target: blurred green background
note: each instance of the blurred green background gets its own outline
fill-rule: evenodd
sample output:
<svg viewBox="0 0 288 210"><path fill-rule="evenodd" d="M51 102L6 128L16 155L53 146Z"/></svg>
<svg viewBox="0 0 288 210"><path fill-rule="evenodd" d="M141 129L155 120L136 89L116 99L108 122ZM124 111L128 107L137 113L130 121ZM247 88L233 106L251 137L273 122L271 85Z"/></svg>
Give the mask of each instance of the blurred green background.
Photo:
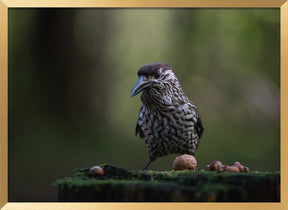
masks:
<svg viewBox="0 0 288 210"><path fill-rule="evenodd" d="M252 170L265 171L280 171L280 9L79 9L25 9L9 8L9 44L9 94L9 201L57 201L57 189L51 185L56 180L70 174L75 168L107 163L131 169L142 169L149 159L143 140L135 136L135 128L141 102L139 96L131 99L129 92L137 80L137 70L143 65L153 62L163 62L169 64L174 70L184 91L199 109L205 131L196 155L200 168L217 159L228 165L238 160ZM150 169L157 170L171 170L172 162L177 155L172 155L155 160Z"/></svg>

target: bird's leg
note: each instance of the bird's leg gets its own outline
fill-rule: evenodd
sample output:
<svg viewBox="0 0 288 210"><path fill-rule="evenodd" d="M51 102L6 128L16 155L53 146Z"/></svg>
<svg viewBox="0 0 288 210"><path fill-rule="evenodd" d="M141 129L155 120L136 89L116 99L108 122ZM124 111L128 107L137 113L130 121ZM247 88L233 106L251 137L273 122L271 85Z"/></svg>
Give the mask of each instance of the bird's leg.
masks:
<svg viewBox="0 0 288 210"><path fill-rule="evenodd" d="M152 163L152 160L150 159L146 166L141 170L147 170L148 166Z"/></svg>

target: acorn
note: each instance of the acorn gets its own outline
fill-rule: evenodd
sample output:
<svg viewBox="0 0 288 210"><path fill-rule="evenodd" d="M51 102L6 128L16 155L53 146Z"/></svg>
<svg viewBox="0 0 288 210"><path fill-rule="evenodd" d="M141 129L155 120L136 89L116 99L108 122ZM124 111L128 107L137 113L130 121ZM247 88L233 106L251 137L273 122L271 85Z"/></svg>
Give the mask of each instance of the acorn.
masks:
<svg viewBox="0 0 288 210"><path fill-rule="evenodd" d="M177 156L175 159L173 163L173 170L177 171L182 170L188 169L189 170L195 170L195 169L197 165L197 161L195 157L191 155L187 154L183 154L185 155Z"/></svg>
<svg viewBox="0 0 288 210"><path fill-rule="evenodd" d="M89 173L94 176L103 176L104 174L104 169L102 167L98 166L93 166L92 168L91 166Z"/></svg>
<svg viewBox="0 0 288 210"><path fill-rule="evenodd" d="M240 172L240 169L236 166L227 166L225 169L225 171L234 172Z"/></svg>

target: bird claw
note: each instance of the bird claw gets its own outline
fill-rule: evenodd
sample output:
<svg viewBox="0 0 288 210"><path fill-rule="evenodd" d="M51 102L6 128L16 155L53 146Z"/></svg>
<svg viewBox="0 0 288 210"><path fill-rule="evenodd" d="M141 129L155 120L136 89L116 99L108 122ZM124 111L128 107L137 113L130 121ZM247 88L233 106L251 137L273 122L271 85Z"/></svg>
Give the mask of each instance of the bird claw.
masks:
<svg viewBox="0 0 288 210"><path fill-rule="evenodd" d="M152 163L152 160L149 160L149 161L146 165L142 170L143 171L147 170L148 166Z"/></svg>

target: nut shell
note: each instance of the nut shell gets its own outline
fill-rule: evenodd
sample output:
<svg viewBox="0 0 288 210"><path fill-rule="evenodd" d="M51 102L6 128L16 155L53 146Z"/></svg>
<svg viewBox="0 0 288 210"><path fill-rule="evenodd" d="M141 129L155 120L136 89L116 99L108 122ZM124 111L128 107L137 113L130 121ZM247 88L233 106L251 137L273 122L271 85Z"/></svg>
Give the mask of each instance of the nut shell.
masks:
<svg viewBox="0 0 288 210"><path fill-rule="evenodd" d="M242 168L244 168L244 172L249 172L249 168L245 166Z"/></svg>
<svg viewBox="0 0 288 210"><path fill-rule="evenodd" d="M217 171L223 171L224 169L224 168L221 161L216 161L214 164L214 169Z"/></svg>
<svg viewBox="0 0 288 210"><path fill-rule="evenodd" d="M244 172L244 166L239 162L234 162L233 166L235 166L239 168L240 172Z"/></svg>
<svg viewBox="0 0 288 210"><path fill-rule="evenodd" d="M221 161L217 160L213 161L212 161L209 166L209 170L212 171L223 171L224 169L224 167Z"/></svg>
<svg viewBox="0 0 288 210"><path fill-rule="evenodd" d="M91 167L89 172L90 172L91 175L96 176L103 176L104 174L104 169L99 166L95 166Z"/></svg>
<svg viewBox="0 0 288 210"><path fill-rule="evenodd" d="M185 169L191 170L195 170L195 169L197 165L197 161L195 157L191 155L187 154L183 154L185 155L177 156L175 159L173 163L173 170L177 171L182 170L187 170Z"/></svg>
<svg viewBox="0 0 288 210"><path fill-rule="evenodd" d="M227 166L225 169L225 171L234 172L240 172L240 169L236 166Z"/></svg>

